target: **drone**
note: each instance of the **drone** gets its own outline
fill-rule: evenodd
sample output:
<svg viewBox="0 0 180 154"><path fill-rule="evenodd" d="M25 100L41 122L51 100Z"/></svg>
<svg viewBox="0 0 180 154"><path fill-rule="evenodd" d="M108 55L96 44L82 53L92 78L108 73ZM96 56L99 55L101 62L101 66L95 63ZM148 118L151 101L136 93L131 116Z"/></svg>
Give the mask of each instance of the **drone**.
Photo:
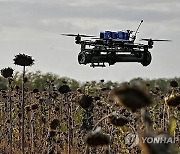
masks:
<svg viewBox="0 0 180 154"><path fill-rule="evenodd" d="M136 37L139 29L143 21L144 20L141 20L136 31L127 30L123 31L124 30L118 31L108 31L100 32L100 33L99 37L91 35L73 34L60 34L62 35L75 37L75 43L80 45L81 46L81 50L79 54L78 55L78 60L79 64L83 65L90 64L90 67L106 67L106 63L110 64L108 66L113 65L118 62L136 62L140 63L144 66L148 66L151 63L152 59L151 52L150 54L149 49L152 49L155 41L170 41L172 40L144 38L139 41L147 41L147 44L137 43L135 43ZM89 40L82 40L83 37L90 38Z"/></svg>

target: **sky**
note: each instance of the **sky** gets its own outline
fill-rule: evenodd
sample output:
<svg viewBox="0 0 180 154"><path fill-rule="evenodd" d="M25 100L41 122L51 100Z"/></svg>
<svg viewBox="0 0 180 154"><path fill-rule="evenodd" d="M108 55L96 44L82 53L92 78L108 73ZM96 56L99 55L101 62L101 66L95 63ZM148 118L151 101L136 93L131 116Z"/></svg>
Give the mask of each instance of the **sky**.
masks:
<svg viewBox="0 0 180 154"><path fill-rule="evenodd" d="M0 69L7 67L11 67L16 71L21 71L22 68L13 64L13 59L16 54L23 53L32 56L35 60L35 64L31 67L26 68L29 71L40 71L44 73L50 72L58 75L62 77L66 76L81 81L101 80L102 79L116 81L128 81L134 78L139 77L152 79L157 78L164 78L179 77L180 73L180 53L179 49L180 37L180 4L179 0L110 0L37 0L0 0ZM74 38L62 36L61 33L67 33L95 35L98 36L99 32L107 30L115 31L131 29L135 31L141 19L145 20L144 21L137 36L136 43L142 38L163 39L169 39L173 42L155 42L154 48L151 51L152 57L152 61L150 65L144 68L140 63L117 63L113 66L102 68L92 68L87 65L79 65L77 59L78 54L80 51L80 46L74 43Z"/></svg>

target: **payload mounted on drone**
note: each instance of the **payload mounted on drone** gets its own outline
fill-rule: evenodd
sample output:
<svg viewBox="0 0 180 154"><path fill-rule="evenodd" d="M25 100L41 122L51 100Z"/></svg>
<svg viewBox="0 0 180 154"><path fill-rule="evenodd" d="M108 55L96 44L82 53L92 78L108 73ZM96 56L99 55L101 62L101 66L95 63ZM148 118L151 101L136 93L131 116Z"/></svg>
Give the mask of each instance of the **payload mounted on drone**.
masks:
<svg viewBox="0 0 180 154"><path fill-rule="evenodd" d="M125 31L119 31L115 32L113 31L108 31L100 32L100 35L98 39L96 36L86 35L76 34L78 35L72 34L63 34L61 35L70 36L74 36L75 38L75 43L81 45L81 50L78 56L78 60L79 64L92 64L89 66L94 67L106 67L105 63L107 63L110 65L108 66L113 65L118 62L136 62L140 63L144 66L148 66L151 62L152 59L151 54L148 50L153 48L154 41L169 41L171 40L149 39L141 39L141 40L149 42L147 44L135 43L136 37L136 35L143 21L142 19L136 31L127 30ZM81 40L82 37L89 37L92 39L88 40Z"/></svg>

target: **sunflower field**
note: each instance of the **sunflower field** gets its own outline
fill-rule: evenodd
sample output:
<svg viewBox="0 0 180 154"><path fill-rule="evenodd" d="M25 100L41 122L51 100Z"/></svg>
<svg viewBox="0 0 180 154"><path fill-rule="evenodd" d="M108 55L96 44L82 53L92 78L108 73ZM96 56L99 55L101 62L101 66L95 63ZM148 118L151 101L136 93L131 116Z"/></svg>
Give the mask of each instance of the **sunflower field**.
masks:
<svg viewBox="0 0 180 154"><path fill-rule="evenodd" d="M81 83L75 80L65 77L60 77L51 73L43 74L40 72L27 72L26 68L34 64L34 59L30 56L23 54L18 54L13 60L15 65L22 67L22 73L18 72L9 67L1 69L0 86L0 154L93 154L180 154L180 101L180 78L168 79L161 79L153 80L137 78L127 82L121 83L101 80L85 82Z"/></svg>

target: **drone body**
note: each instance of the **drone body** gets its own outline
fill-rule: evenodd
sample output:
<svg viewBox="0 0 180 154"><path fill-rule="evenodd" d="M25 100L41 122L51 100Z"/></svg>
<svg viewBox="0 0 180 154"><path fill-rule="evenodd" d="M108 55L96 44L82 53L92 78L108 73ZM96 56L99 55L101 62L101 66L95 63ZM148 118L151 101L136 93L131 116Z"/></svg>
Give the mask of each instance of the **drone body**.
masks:
<svg viewBox="0 0 180 154"><path fill-rule="evenodd" d="M89 66L94 67L106 67L105 63L107 63L110 65L108 66L113 65L118 62L137 62L142 64L144 66L148 66L151 62L151 58L152 60L151 54L148 50L153 48L153 42L156 41L170 41L168 40L161 40L143 39L141 40L148 41L148 44L134 43L135 39L136 39L136 35L140 26L143 21L142 19L134 35L132 35L133 31L128 30L124 31L119 31L115 32L109 31L100 32L100 37L98 38L92 38L96 36L79 35L81 34L76 35L72 34L63 34L61 35L71 36L75 36L75 43L81 45L81 50L78 56L78 60L79 64L92 64ZM90 37L93 39L87 40L81 40L82 37Z"/></svg>

